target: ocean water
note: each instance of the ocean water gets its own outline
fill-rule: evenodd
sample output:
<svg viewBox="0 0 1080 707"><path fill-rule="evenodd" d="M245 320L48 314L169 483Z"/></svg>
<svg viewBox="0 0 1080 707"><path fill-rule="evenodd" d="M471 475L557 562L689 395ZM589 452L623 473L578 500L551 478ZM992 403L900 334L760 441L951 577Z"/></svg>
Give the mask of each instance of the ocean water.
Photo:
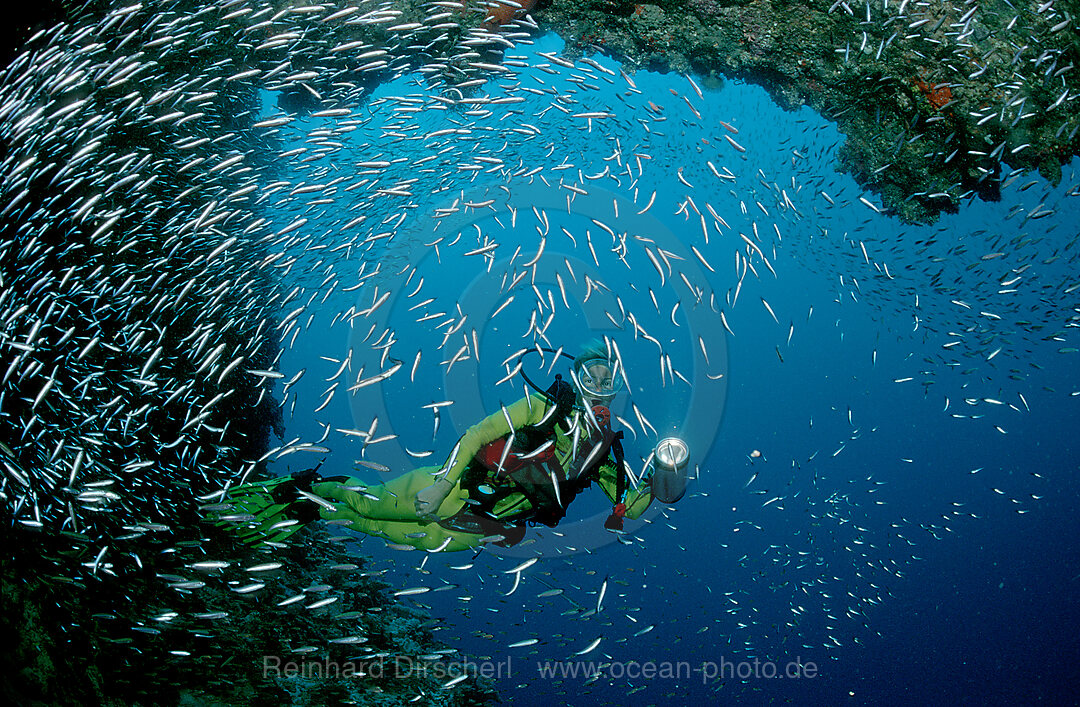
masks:
<svg viewBox="0 0 1080 707"><path fill-rule="evenodd" d="M689 490L675 505L657 503L618 534L603 529L611 505L596 487L576 498L558 528L532 527L516 546L452 553L394 549L381 540L333 528L404 601L430 611L438 636L514 704L984 704L1071 703L1080 652L1072 592L1080 578L1076 516L1078 367L1078 163L1065 164L1060 183L1005 170L1000 202L966 201L931 225L903 225L835 165L845 136L809 108L785 113L756 85L632 71L603 56L571 58L556 35L522 36L495 63L458 69L473 85L450 88L410 53L411 28L389 37L379 83L314 81L343 54L327 48L353 35L299 12L259 31L231 4L213 8L199 32L224 32L237 56L192 53L192 83L141 108L125 96L74 103L47 114L73 120L80 110L120 110L178 138L151 170L206 169L205 202L168 218L176 239L227 204L239 206L201 234L229 276L274 275L288 304L261 303L283 348L271 390L284 409L284 431L271 455L271 472L283 475L322 463L323 475L352 474L373 485L418 466L442 464L468 426L526 393L521 371L545 387L566 366L537 346L574 353L591 338L608 338L625 370L626 387L613 403L632 469L641 474L659 437L678 436L690 447ZM95 31L126 31L116 52L195 21L181 4L167 19L132 5ZM219 122L216 88L249 80L261 90L258 114ZM280 90L317 92L307 80L327 94L308 112L279 106ZM113 159L101 179L117 181L133 162ZM254 610L293 610L252 594ZM115 91L133 89L110 59ZM252 181L242 200L224 178ZM180 31L150 49L188 41ZM236 263L258 251L260 263Z"/></svg>
<svg viewBox="0 0 1080 707"><path fill-rule="evenodd" d="M541 54L562 51L561 40L547 34L517 49L516 80L485 85L485 95L526 99L469 120L453 110L419 112L408 123L417 132L462 129L433 140L389 141L395 106L432 103L431 92L411 74L377 88L364 106L365 122L341 140L371 160L398 160L408 196L386 196L387 239L349 261L382 271L352 293L333 292L282 357L283 374L307 371L288 399L287 439L326 440L326 469L378 483L381 475L352 463L361 457L397 470L441 461L468 425L522 395L520 377L498 386L523 346L577 347L594 335L614 338L631 383L613 408L632 427L627 454L640 467L657 435L642 431L634 404L660 434L677 433L690 443L693 481L685 498L669 507L657 503L619 539L601 528L609 507L597 488L577 498L558 532L537 527L516 548L455 554L395 551L358 536L355 551L375 556L391 585L435 590L414 598L437 618L440 638L492 671L502 698L522 704L727 702L825 704L1070 702L1078 648L1071 591L1077 585L1075 416L1077 385L1075 314L1076 163L1066 165L1060 185L1016 174L997 203L967 201L932 225L905 225L859 200L880 203L833 167L843 135L813 111L782 112L759 87L730 82L697 90L687 77L638 72L627 80L611 59L562 68ZM326 401L326 381L346 358L352 383L389 368L394 357L404 365L388 379ZM468 168L435 181L409 165L438 149ZM372 306L389 291L376 313L346 328L339 314ZM277 462L282 473L311 465L311 453L295 453ZM554 371L532 354L524 370L546 384ZM541 558L515 581L507 571L529 556ZM396 226L395 198L417 205ZM377 336L386 327L396 342L386 359ZM376 417L375 445L341 429L367 431ZM293 123L298 144L319 119ZM446 401L436 436L431 403ZM513 168L491 176L485 156ZM605 285L586 300L586 276ZM664 354L689 384L664 371ZM562 109L550 106L559 93L574 96ZM283 227L297 216L288 209L277 217ZM352 215L327 211L328 225ZM1031 219L1043 203L1055 213Z"/></svg>

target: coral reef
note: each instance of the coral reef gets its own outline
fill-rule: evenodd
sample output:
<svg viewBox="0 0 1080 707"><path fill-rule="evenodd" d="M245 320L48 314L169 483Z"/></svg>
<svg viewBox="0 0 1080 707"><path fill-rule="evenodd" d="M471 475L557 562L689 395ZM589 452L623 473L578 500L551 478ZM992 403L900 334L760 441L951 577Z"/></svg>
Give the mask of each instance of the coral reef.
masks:
<svg viewBox="0 0 1080 707"><path fill-rule="evenodd" d="M553 1L534 10L540 26L567 37L572 53L603 52L624 62L625 67L737 78L764 86L781 106L792 109L806 104L835 121L847 138L840 164L865 187L880 193L886 206L908 221L928 221L971 196L996 199L1002 167L1037 169L1052 182L1060 177L1060 165L1080 152L1076 101L1080 88L1076 66L1080 61L1080 47L1072 20L1051 4L1014 6L1004 0L992 0L978 4L909 2L848 3L841 0L695 0L635 4L622 0Z"/></svg>
<svg viewBox="0 0 1080 707"><path fill-rule="evenodd" d="M0 616L5 635L16 637L0 672L0 691L11 705L99 704L104 705L248 705L403 704L421 694L429 706L486 704L496 697L489 684L471 675L448 690L442 684L467 671L468 661L433 641L430 615L395 602L375 573L365 571L364 562L320 528L311 527L295 535L289 546L269 553L251 550L217 528L207 528L203 538L166 544L142 577L123 584L129 602L115 601L116 582L88 577L76 582L48 574L33 552L20 553L13 562L5 563L0 579L4 609ZM31 533L16 530L2 539L30 550L33 546ZM254 575L249 568L269 564L281 566ZM304 600L278 605L289 596L302 596ZM264 586L256 591L244 591L255 582Z"/></svg>
<svg viewBox="0 0 1080 707"><path fill-rule="evenodd" d="M277 271L259 266L267 247L248 241L229 219L257 224L259 206L241 203L254 167L239 165L244 158L272 175L279 146L273 139L252 140L249 133L260 96L255 85L203 75L214 89L162 121L154 115L196 67L224 67L236 48L232 39L202 37L182 49L154 46L152 63L128 44L132 37L94 25L112 4L102 0L70 10L86 19L54 27L64 8L45 4L37 27L9 29L8 38L20 42L45 27L0 84L5 113L0 123L0 203L0 268L6 357L0 420L0 623L14 640L0 670L0 693L12 704L253 704L402 703L423 692L433 704L466 704L489 695L471 676L447 689L435 670L388 676L267 672L266 655L287 664L360 663L406 657L411 664L442 664L449 654L431 641L427 617L397 605L341 546L315 530L268 558L202 522L203 504L240 479L262 475L272 430L282 434L281 408L264 379L247 371L274 368L281 350L272 331L285 286ZM133 23L157 21L158 6L134 4L116 16ZM228 195L240 200L228 215L200 225L209 204L223 203ZM178 3L172 9L181 20L203 9L202 3ZM187 152L200 144L214 144L213 160ZM96 78L80 63L98 61ZM76 39L96 30L95 42Z"/></svg>

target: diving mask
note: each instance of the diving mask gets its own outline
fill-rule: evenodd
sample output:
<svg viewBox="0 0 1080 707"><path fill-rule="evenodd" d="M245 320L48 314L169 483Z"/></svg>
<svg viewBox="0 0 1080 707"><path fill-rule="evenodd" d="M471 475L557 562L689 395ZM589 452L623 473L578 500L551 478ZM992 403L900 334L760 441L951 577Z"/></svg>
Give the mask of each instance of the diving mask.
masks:
<svg viewBox="0 0 1080 707"><path fill-rule="evenodd" d="M577 370L575 378L581 390L582 396L592 401L608 405L623 387L623 378L607 358L596 358L587 360L581 363Z"/></svg>

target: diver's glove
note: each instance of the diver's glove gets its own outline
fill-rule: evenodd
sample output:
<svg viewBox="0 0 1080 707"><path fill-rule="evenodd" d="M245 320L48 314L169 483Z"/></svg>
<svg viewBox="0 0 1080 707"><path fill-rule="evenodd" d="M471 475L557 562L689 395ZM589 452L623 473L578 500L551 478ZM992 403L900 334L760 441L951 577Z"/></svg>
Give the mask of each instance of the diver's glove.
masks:
<svg viewBox="0 0 1080 707"><path fill-rule="evenodd" d="M623 503L614 504L612 513L606 520L604 524L605 528L611 530L623 530L623 521L626 511L626 505Z"/></svg>
<svg viewBox="0 0 1080 707"><path fill-rule="evenodd" d="M429 486L417 492L415 500L416 515L421 518L436 520L438 509L456 485L443 476Z"/></svg>

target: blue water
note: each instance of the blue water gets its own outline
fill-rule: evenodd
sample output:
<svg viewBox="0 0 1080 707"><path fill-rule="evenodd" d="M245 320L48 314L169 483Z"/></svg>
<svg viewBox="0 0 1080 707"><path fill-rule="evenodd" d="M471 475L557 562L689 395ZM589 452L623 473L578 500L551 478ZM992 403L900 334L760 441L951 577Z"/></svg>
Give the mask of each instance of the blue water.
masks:
<svg viewBox="0 0 1080 707"><path fill-rule="evenodd" d="M508 372L503 359L534 342L529 325L538 295L557 304L545 338L571 352L591 336L615 337L627 365L631 386L613 408L639 430L627 446L638 467L650 446L629 401L661 432L680 432L690 441L697 479L677 506L653 505L644 522L628 523L626 545L600 527L609 507L595 488L575 502L558 535L542 528L512 551L445 554L389 551L379 539L355 538L394 589L423 585L439 590L416 596L438 621L438 637L465 654L512 668L494 683L504 698L522 704L727 702L821 704L1071 703L1080 652L1071 590L1078 586L1076 393L1074 280L1076 162L1057 187L1025 174L1005 188L1000 203L967 202L932 226L909 226L866 207L858 197L880 204L832 166L843 136L812 110L783 113L760 88L730 82L699 97L684 76L637 73L635 94L608 59L579 90L569 69L536 70L561 43L545 37L517 51L533 68L520 68L521 85L574 94L570 114L610 110L616 117L590 121L548 107L552 98L489 85L487 95L526 97L475 121L503 132L388 144L389 96L431 96L412 76L381 86L362 108L364 123L340 137L353 161L418 159L446 146L455 163L496 156L518 173L567 160L572 169L506 180L474 170L438 182L404 162L388 169L379 186L412 178L411 195L342 201L305 227L339 245L341 225L365 212L360 236L395 231L335 268L340 284L282 357L284 375L308 369L289 398L286 441L296 438L331 448L326 469L378 482L378 473L351 465L361 456L398 470L441 461L468 425L522 395L521 380L495 385ZM694 386L661 376L657 345L613 326L603 313L619 314L617 297ZM399 372L348 397L343 389L317 414L332 375L349 356L341 389L402 361ZM567 666L605 663L605 677L545 679L537 666L545 660ZM461 126L470 116L426 110L413 120L423 132ZM687 193L712 226L706 202L730 225L705 239L693 207L676 214ZM536 273L510 292L501 282L533 257L547 230ZM693 670L680 678L626 676L649 663ZM662 280L644 245L683 256ZM300 450L275 462L281 473L307 467L321 455ZM347 327L335 315L372 306L387 291L393 293L375 313ZM629 236L625 265L594 218ZM630 179L582 179L616 167L615 150L637 179ZM366 431L378 415L377 436L398 435L373 446L337 429ZM434 210L491 198L498 204L432 219ZM795 679L758 677L797 662L816 674ZM307 118L281 133L299 145L320 120ZM515 592L507 569L538 554ZM466 252L484 246L477 233L500 243L489 262ZM558 176L585 190L568 209ZM396 341L386 359L373 345L386 327ZM574 606L595 609L603 578L609 581L601 613L583 616ZM609 287L584 302L586 274ZM735 304L739 251L751 259ZM350 293L362 264L369 274L381 262L379 273ZM437 437L429 403L446 400ZM1025 219L1041 202L1057 212L1047 218ZM299 277L298 281L318 291L323 271ZM539 139L504 131L509 124L540 132ZM738 236L753 238L777 274ZM569 308L562 305L556 272L568 287ZM697 304L678 271L704 294ZM283 227L299 215L285 210L274 218ZM662 109L663 122L650 119L649 100ZM735 177L717 180L705 160ZM469 357L447 366L464 345ZM514 228L505 202L519 210ZM734 677L714 679L723 665ZM655 204L638 216L654 190ZM531 637L536 645L507 648Z"/></svg>

